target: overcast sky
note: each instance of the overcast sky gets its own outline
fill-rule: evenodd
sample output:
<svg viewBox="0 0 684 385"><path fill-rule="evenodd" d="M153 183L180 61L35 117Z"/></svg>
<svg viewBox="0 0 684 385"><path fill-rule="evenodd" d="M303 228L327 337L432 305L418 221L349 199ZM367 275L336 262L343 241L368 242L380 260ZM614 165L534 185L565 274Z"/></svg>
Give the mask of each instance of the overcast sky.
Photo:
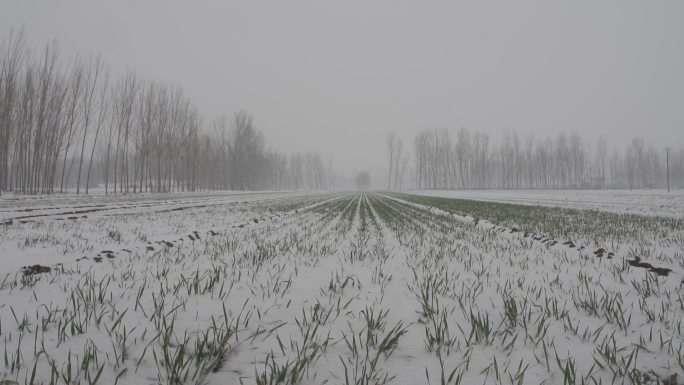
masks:
<svg viewBox="0 0 684 385"><path fill-rule="evenodd" d="M245 107L254 117L255 125L265 133L268 143L286 152L316 149L347 169L383 167L385 158L384 137L389 130L396 130L411 143L416 130L431 126L464 127L497 135L506 128L542 136L574 130L590 141L601 135L622 146L637 135L657 145L684 145L684 1L579 0L567 1L347 1L130 1L47 1L1 0L0 23L4 40L11 28L24 25L30 45L37 48L52 38L58 38L65 58L76 53L101 53L117 73L130 66L149 79L175 82L183 86L207 119Z"/></svg>

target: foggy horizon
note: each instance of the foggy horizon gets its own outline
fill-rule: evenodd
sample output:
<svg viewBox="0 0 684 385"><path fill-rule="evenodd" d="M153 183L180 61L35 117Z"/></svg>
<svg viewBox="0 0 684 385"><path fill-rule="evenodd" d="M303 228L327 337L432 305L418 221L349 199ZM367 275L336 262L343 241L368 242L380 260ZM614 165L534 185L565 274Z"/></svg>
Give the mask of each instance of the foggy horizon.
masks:
<svg viewBox="0 0 684 385"><path fill-rule="evenodd" d="M485 132L500 142L504 129L541 138L576 132L590 145L600 136L606 137L610 148L623 148L636 136L657 147L684 145L684 110L684 44L683 3L589 2L550 4L543 2L485 4L478 2L426 4L403 2L351 2L328 4L309 2L258 4L251 2L216 3L212 2L30 2L7 1L0 16L4 37L10 29L24 29L30 50L37 52L51 39L57 39L64 59L100 53L117 77L130 67L147 79L180 85L198 107L206 128L208 121L244 108L252 115L255 127L263 132L268 146L287 152L317 151L351 174L354 170L378 170L386 167L385 135L395 130L411 150L416 133L426 128L439 127Z"/></svg>
<svg viewBox="0 0 684 385"><path fill-rule="evenodd" d="M222 385L609 384L684 385L684 17L684 1L654 2L631 0L414 1L90 0L5 0L0 7L0 332L5 357L0 366L0 384Z"/></svg>

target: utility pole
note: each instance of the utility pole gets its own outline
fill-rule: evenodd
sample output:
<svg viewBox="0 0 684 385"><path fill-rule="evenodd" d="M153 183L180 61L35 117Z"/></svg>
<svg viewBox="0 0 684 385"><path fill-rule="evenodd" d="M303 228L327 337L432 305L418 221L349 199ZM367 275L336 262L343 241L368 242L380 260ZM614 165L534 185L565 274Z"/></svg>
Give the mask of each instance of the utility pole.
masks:
<svg viewBox="0 0 684 385"><path fill-rule="evenodd" d="M666 147L666 165L667 183L667 188L669 194L670 192L670 182L669 163L669 147Z"/></svg>

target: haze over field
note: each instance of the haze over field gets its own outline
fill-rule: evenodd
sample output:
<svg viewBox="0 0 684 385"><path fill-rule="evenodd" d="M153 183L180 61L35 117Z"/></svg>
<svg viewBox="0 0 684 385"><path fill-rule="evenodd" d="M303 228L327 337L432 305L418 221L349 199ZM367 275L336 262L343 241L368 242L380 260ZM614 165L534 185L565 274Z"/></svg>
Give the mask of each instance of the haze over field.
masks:
<svg viewBox="0 0 684 385"><path fill-rule="evenodd" d="M1 0L0 11L0 385L227 385L576 385L601 384L684 385L684 2L621 0L365 1Z"/></svg>
<svg viewBox="0 0 684 385"><path fill-rule="evenodd" d="M347 171L370 169L374 175L386 172L385 134L395 130L408 146L419 129L436 126L490 133L499 142L505 128L540 138L553 137L560 132L576 132L590 145L603 135L611 146L622 150L637 136L659 148L684 146L684 71L684 2L604 1L443 2L377 1L318 2L314 1L263 2L245 1L37 1L7 0L1 5L0 22L4 34L11 28L25 27L30 45L37 51L47 41L57 38L65 58L99 52L117 74L131 67L146 79L173 82L182 86L207 120L244 108L254 116L256 126L263 131L270 144L287 153L317 150Z"/></svg>

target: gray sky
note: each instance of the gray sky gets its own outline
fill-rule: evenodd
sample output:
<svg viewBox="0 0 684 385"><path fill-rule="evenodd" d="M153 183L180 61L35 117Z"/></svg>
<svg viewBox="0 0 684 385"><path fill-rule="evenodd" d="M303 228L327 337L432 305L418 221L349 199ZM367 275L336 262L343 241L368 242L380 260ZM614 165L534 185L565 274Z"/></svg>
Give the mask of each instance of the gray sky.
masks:
<svg viewBox="0 0 684 385"><path fill-rule="evenodd" d="M565 1L285 1L98 1L47 1L1 0L0 23L3 39L12 27L25 26L31 47L38 47L53 37L58 39L66 57L76 53L101 53L117 73L129 66L148 79L175 82L183 86L207 119L245 107L254 117L256 126L265 132L269 144L284 151L302 151L315 148L345 168L375 168L385 165L384 135L395 129L410 143L416 130L433 126L464 127L497 135L506 128L542 136L573 129L589 140L602 135L622 146L638 135L661 147L667 144L684 145L684 1L581 0Z"/></svg>

